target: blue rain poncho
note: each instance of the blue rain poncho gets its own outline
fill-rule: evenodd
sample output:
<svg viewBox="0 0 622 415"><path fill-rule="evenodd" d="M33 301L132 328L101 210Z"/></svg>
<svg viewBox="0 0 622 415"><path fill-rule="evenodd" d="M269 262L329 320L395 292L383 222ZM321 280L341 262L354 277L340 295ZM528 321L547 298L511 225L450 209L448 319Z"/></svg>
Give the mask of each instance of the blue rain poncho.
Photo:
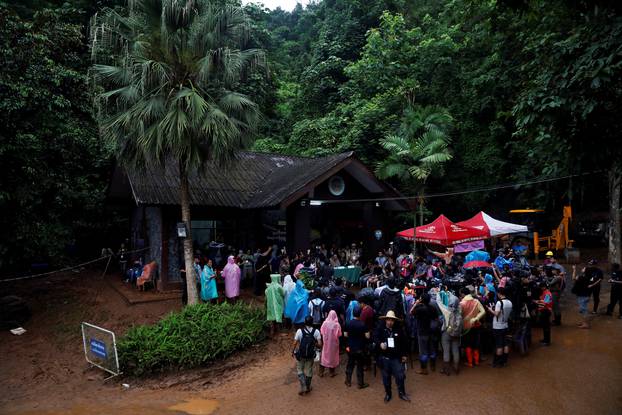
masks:
<svg viewBox="0 0 622 415"><path fill-rule="evenodd" d="M216 273L212 268L207 265L205 265L201 274L201 299L204 301L209 301L218 298L217 288L216 283Z"/></svg>
<svg viewBox="0 0 622 415"><path fill-rule="evenodd" d="M348 322L354 318L353 313L355 309L359 307L359 305L358 301L354 300L352 300L349 305L346 311L346 322Z"/></svg>
<svg viewBox="0 0 622 415"><path fill-rule="evenodd" d="M485 295L486 291L495 293L495 301L496 299L496 289L494 284L492 275L491 275L487 273L485 276L484 285L483 285L479 287L480 295Z"/></svg>
<svg viewBox="0 0 622 415"><path fill-rule="evenodd" d="M490 256L488 252L480 250L475 250L468 254L465 258L465 263L467 263L473 261L482 261L487 262L490 260Z"/></svg>
<svg viewBox="0 0 622 415"><path fill-rule="evenodd" d="M298 280L294 289L290 294L285 309L285 316L291 319L294 324L302 324L309 312L308 309L308 293L302 281Z"/></svg>
<svg viewBox="0 0 622 415"><path fill-rule="evenodd" d="M502 256L500 255L495 259L494 263L500 271L504 269L504 265L508 265L511 270L513 267L513 262L506 259Z"/></svg>

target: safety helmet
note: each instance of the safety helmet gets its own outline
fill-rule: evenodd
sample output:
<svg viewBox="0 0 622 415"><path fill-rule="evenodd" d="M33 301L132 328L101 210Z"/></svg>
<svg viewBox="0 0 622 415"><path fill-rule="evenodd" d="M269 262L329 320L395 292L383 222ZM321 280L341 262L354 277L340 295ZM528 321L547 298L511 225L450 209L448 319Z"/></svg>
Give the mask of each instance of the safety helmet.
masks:
<svg viewBox="0 0 622 415"><path fill-rule="evenodd" d="M554 255L554 253L552 251L548 251L545 255L548 257L553 257Z"/></svg>

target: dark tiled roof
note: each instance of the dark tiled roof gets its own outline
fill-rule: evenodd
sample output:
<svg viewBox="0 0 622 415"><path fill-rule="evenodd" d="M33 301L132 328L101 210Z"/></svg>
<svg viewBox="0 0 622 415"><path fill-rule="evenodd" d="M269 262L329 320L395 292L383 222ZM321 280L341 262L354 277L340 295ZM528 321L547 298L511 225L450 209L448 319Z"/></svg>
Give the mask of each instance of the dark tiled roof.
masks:
<svg viewBox="0 0 622 415"><path fill-rule="evenodd" d="M313 181L352 156L351 152L317 158L308 158L252 152L240 152L230 164L223 167L208 162L202 171L189 176L190 184L191 204L211 206L248 208L257 208L275 206ZM143 204L178 205L180 188L177 168L174 163L168 163L164 168L150 166L143 170L128 169L127 173L136 202Z"/></svg>

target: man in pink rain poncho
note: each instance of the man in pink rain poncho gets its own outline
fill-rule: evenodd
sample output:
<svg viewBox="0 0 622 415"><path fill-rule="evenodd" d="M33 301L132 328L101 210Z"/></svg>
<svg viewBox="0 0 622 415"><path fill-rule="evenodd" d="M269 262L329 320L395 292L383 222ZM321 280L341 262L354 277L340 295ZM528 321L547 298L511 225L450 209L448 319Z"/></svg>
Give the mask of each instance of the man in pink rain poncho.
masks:
<svg viewBox="0 0 622 415"><path fill-rule="evenodd" d="M331 310L321 327L320 331L323 339L323 346L321 354L320 369L320 377L323 376L324 368L329 368L330 377L336 376L335 369L339 364L339 339L342 335L342 331L335 311Z"/></svg>
<svg viewBox="0 0 622 415"><path fill-rule="evenodd" d="M235 301L240 294L241 271L238 265L235 263L234 256L229 256L227 265L222 269L221 275L225 282L225 294L228 300Z"/></svg>

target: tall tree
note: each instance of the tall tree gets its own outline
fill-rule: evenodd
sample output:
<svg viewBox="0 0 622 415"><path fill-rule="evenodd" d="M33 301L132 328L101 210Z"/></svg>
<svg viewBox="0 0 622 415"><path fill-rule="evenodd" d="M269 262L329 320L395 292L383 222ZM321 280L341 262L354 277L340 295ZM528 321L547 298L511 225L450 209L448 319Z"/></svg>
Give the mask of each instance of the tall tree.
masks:
<svg viewBox="0 0 622 415"><path fill-rule="evenodd" d="M233 157L235 152L246 145L256 129L260 114L257 105L245 95L237 92L248 75L265 64L263 50L246 48L251 26L240 5L204 0L132 0L123 14L108 8L93 18L90 35L94 65L92 70L97 92L96 102L103 136L115 143L119 162L139 167L151 163L175 163L179 170L181 216L188 232L183 242L189 304L197 303L198 299L193 271L193 259L190 202L189 175L208 162L225 162Z"/></svg>
<svg viewBox="0 0 622 415"><path fill-rule="evenodd" d="M92 256L94 252L77 252L72 248L93 246L86 242L96 229L101 233L112 221L106 221L102 206L108 177L109 151L98 138L96 125L89 108L83 104L89 101L87 71L89 60L80 25L74 23L78 14L72 9L38 11L30 18L21 18L9 8L0 4L0 59L3 63L0 79L0 145L0 226L3 230L0 234L0 271L25 271L32 262L43 262L57 267L75 253ZM97 244L104 242L99 238Z"/></svg>
<svg viewBox="0 0 622 415"><path fill-rule="evenodd" d="M323 17L319 24L318 37L312 48L312 58L310 64L301 74L301 84L300 107L305 114L311 117L320 115L334 108L342 99L339 93L340 87L348 80L344 71L346 67L358 57L365 42L366 31L378 25L380 16L385 9L394 11L401 6L402 0L325 0L320 3L318 13Z"/></svg>
<svg viewBox="0 0 622 415"><path fill-rule="evenodd" d="M426 181L433 174L442 173L444 164L453 158L449 148L451 140L448 134L453 122L452 117L445 109L431 106L422 107L409 104L404 113L402 123L397 134L390 135L381 140L380 144L388 153L387 157L378 164L376 171L381 179L396 178L402 182L402 186L422 195ZM423 224L423 198L419 197L420 224Z"/></svg>
<svg viewBox="0 0 622 415"><path fill-rule="evenodd" d="M527 149L526 170L530 172L538 171L548 174L581 173L605 169L608 174L609 204L609 260L619 264L622 260L620 228L620 197L622 181L622 151L619 146L622 123L619 115L622 96L622 18L619 13L620 5L612 6L604 2L579 2L574 4L558 1L553 2L533 1L531 5L533 16L530 30L524 37L521 54L525 83L514 107L516 134L521 140L515 145Z"/></svg>

